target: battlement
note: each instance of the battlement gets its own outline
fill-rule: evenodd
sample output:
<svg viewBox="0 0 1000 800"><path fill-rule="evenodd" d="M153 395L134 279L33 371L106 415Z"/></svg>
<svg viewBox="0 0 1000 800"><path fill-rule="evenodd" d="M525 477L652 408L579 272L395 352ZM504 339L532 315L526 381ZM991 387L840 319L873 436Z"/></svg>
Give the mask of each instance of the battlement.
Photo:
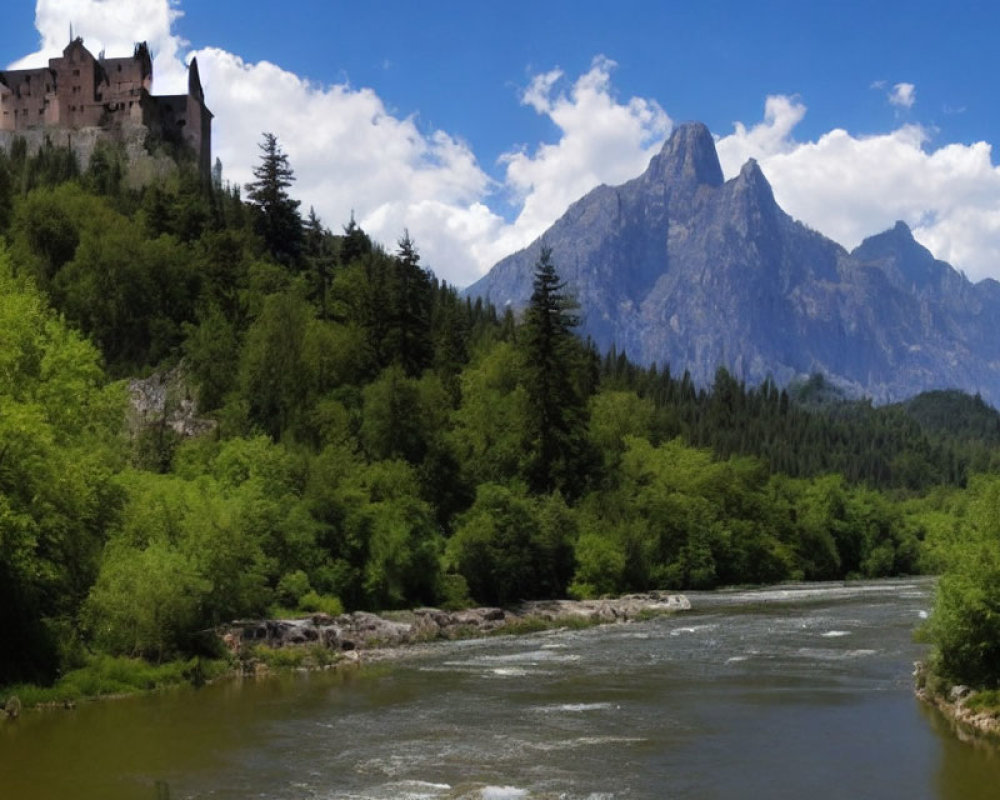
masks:
<svg viewBox="0 0 1000 800"><path fill-rule="evenodd" d="M0 140L9 139L11 134L49 132L70 140L69 132L95 128L113 133L127 127L142 126L166 141L190 147L206 177L211 170L211 123L213 116L206 106L196 58L189 67L188 94L156 97L152 94L153 76L152 58L147 43L138 43L131 57L117 58L93 57L78 36L69 43L61 57L50 59L47 67L33 69L0 71L0 135Z"/></svg>

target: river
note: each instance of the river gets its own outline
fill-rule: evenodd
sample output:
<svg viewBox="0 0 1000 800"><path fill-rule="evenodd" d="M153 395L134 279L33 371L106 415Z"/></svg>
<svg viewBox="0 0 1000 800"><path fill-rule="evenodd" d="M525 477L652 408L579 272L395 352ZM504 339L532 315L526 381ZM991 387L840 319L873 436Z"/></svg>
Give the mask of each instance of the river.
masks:
<svg viewBox="0 0 1000 800"><path fill-rule="evenodd" d="M999 796L1000 755L992 749L960 742L934 712L922 706L912 695L912 664L924 652L911 636L931 605L932 585L925 580L690 594L693 611L633 624L428 645L413 650L400 660L358 670L288 675L79 706L76 710L27 714L17 723L0 726L0 798L12 800L180 800L188 798L272 798L306 800L345 798L656 798L932 798L972 800Z"/></svg>

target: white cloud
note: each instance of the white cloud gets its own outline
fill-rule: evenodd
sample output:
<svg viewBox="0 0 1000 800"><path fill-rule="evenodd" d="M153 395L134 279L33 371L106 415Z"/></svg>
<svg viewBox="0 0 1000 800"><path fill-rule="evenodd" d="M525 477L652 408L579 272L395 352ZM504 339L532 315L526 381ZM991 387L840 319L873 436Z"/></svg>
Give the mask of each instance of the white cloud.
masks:
<svg viewBox="0 0 1000 800"><path fill-rule="evenodd" d="M671 127L671 119L655 101L635 97L622 104L613 96L610 74L616 63L599 55L587 73L578 78L566 93L555 89L565 75L558 69L536 76L522 95L522 103L551 119L561 132L558 142L540 145L532 155L522 150L509 152L501 158L506 167L505 186L522 205L513 227L493 249L498 258L533 240L558 218L572 202L602 183L617 184L639 175L660 148Z"/></svg>
<svg viewBox="0 0 1000 800"><path fill-rule="evenodd" d="M534 77L520 99L523 104L550 118L561 132L557 142L539 145L533 152L517 151L503 156L504 183L499 185L482 169L469 145L444 131L422 132L414 119L394 116L373 89L311 83L270 62L248 63L235 54L211 47L186 54L187 43L173 33L172 24L183 13L177 0L37 0L36 25L41 35L40 51L19 61L17 66L34 66L61 52L68 40L70 23L94 53L105 48L110 56L130 52L135 40L147 40L154 52L155 92L162 94L185 91L186 62L196 55L209 106L214 113L213 149L224 165L226 179L240 186L251 179L262 131L275 132L298 178L292 193L307 207L314 206L326 225L337 231L353 214L368 233L391 248L408 227L426 263L441 276L461 286L474 281L498 259L527 244L558 218L571 202L601 182L619 183L641 172L671 126L669 118L655 102L633 98L622 104L612 95L610 75L614 63L601 57L564 92L556 89L566 78L559 69ZM512 224L490 209L489 202L502 192L516 199L520 212Z"/></svg>
<svg viewBox="0 0 1000 800"><path fill-rule="evenodd" d="M717 143L726 177L735 176L746 157L756 157L773 187L778 203L790 214L851 249L865 237L884 230L900 218L910 225L916 238L936 255L966 272L972 279L1000 275L1000 169L992 165L991 146L983 141L971 145L951 144L932 149L928 131L919 125L905 125L882 135L857 137L837 128L810 142L796 142L791 131L805 113L805 107L786 98L768 97L764 121L748 130L743 125L734 125L734 132ZM772 109L785 109L780 113L768 113Z"/></svg>
<svg viewBox="0 0 1000 800"><path fill-rule="evenodd" d="M793 128L804 118L807 109L798 98L777 95L766 98L764 120L749 129L741 122L734 122L734 133L717 141L718 154L725 175L733 176L750 157L762 162L771 156L792 151L797 146L792 137Z"/></svg>
<svg viewBox="0 0 1000 800"><path fill-rule="evenodd" d="M467 284L479 276L479 266L471 247L481 237L493 234L504 222L481 203L493 187L467 144L441 131L423 134L414 119L392 116L374 90L343 85L324 86L308 82L269 62L251 64L228 52L212 48L195 52L210 107L214 114L214 153L223 161L226 179L241 185L250 180L262 131L275 133L298 179L292 191L305 207L314 206L326 225L337 232L354 211L358 223L374 238L392 248L407 226L426 263L450 281Z"/></svg>
<svg viewBox="0 0 1000 800"><path fill-rule="evenodd" d="M389 113L374 90L312 84L268 62L250 64L225 51L209 48L195 53L215 121L215 153L222 159L228 179L241 185L249 180L261 130L275 132L298 177L294 192L306 208L311 204L334 231L354 213L360 225L376 239L391 247L407 227L425 260L440 276L461 286L474 281L500 258L526 245L553 223L572 201L602 182L619 183L641 172L669 129L669 117L653 102L634 98L621 104L610 93L611 62L601 58L564 93L555 91L564 74L557 70L534 77L522 96L522 103L551 118L561 132L557 143L540 145L533 153L513 152L503 156L504 182L498 185L483 171L469 145L443 131L422 134L413 118L400 119ZM512 194L521 209L516 220L509 224L487 204L501 192Z"/></svg>
<svg viewBox="0 0 1000 800"><path fill-rule="evenodd" d="M902 108L909 109L913 107L916 99L914 84L903 82L894 85L892 92L889 95L889 102L893 105Z"/></svg>
<svg viewBox="0 0 1000 800"><path fill-rule="evenodd" d="M70 22L94 53L104 47L110 56L131 52L134 38L148 41L154 52L157 93L184 91L186 60L197 54L209 104L215 114L214 143L228 179L241 185L250 179L261 131L275 132L299 179L292 191L336 232L354 210L357 220L373 237L391 247L408 227L427 263L441 276L461 286L476 279L498 259L529 243L563 213L569 204L600 183L617 184L640 174L671 128L669 116L654 100L616 97L611 80L614 62L598 56L586 73L573 79L557 68L534 76L520 95L522 105L551 120L558 132L556 140L508 152L501 158L502 180L493 181L479 163L470 145L444 131L424 132L412 117L401 118L389 112L375 90L342 84L315 85L269 62L248 63L231 53L210 46L192 54L171 27L182 11L172 0L38 0L35 19L41 38L39 51L17 63L21 66L37 65L61 51L68 39ZM987 143L931 147L930 133L919 125L904 125L879 136L858 137L836 128L811 141L797 142L793 133L807 111L799 97L773 96L766 100L763 121L748 127L741 122L717 142L724 172L732 177L749 156L757 159L773 186L779 203L792 215L850 248L902 218L932 251L976 278L1000 273L1000 177ZM891 91L905 109L914 104L914 85L899 82ZM500 197L514 201L518 216L510 223L494 210Z"/></svg>
<svg viewBox="0 0 1000 800"><path fill-rule="evenodd" d="M74 36L83 37L88 49L95 54L105 49L110 58L132 53L136 41L147 41L154 55L155 91L161 95L187 91L186 73L180 55L186 43L172 33L172 23L183 14L177 2L166 0L36 0L35 25L41 37L39 50L10 65L14 69L44 66L49 58L60 55L68 43L71 26Z"/></svg>

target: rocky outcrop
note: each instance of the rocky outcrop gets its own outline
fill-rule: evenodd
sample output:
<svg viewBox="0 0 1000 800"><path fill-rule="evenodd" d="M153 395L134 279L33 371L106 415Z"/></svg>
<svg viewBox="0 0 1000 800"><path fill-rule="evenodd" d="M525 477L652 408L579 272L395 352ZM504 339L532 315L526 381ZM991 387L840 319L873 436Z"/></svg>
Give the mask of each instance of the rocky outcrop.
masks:
<svg viewBox="0 0 1000 800"><path fill-rule="evenodd" d="M129 166L125 180L130 189L138 189L152 182L165 179L178 173L178 162L166 155L154 155L147 150L146 143L150 137L150 128L140 124L126 124L111 130L99 127L85 127L69 129L47 127L16 131L0 131L0 149L9 153L17 140L23 140L27 153L33 156L46 147L66 147L74 153L81 170L86 170L99 143L110 144L121 149Z"/></svg>
<svg viewBox="0 0 1000 800"><path fill-rule="evenodd" d="M770 377L782 384L819 372L851 394L864 394L878 401L900 400L932 389L958 388L1000 406L1000 285L991 279L974 284L916 242L905 223L871 238L851 252L788 216L778 205L764 173L752 158L730 181L724 181L712 137L705 125L691 123L679 126L642 175L622 185L598 187L572 205L536 242L498 262L486 276L465 291L502 307L524 308L531 296L533 271L543 245L551 247L553 264L580 304L582 330L604 351L613 345L638 363L668 365L676 376L687 370L698 385L710 385L720 365L751 385Z"/></svg>
<svg viewBox="0 0 1000 800"><path fill-rule="evenodd" d="M454 611L426 608L384 616L359 611L334 617L321 613L302 619L245 620L233 622L218 632L222 640L233 653L242 653L248 645L263 645L273 648L318 644L335 651L351 651L394 647L433 640L463 638L517 629L519 624L535 622L554 625L580 622L596 624L631 621L651 615L671 613L690 609L690 603L684 595L653 592L610 599L578 601L560 600L529 602L513 610L497 608L474 608Z"/></svg>
<svg viewBox="0 0 1000 800"><path fill-rule="evenodd" d="M212 430L217 426L214 421L198 417L196 398L182 363L165 372L157 372L144 379L132 379L129 383L129 404L128 425L132 437L146 429L161 425L169 428L179 435L185 437L197 436Z"/></svg>

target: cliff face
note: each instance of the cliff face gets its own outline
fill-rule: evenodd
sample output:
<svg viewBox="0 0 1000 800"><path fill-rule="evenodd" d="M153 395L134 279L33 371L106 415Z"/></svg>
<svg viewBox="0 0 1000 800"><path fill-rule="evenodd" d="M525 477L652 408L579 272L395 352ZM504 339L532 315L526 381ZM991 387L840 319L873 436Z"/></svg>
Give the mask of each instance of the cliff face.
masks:
<svg viewBox="0 0 1000 800"><path fill-rule="evenodd" d="M613 344L638 362L669 365L676 374L687 369L698 383L708 384L720 365L753 384L771 376L780 382L818 371L844 387L880 401L903 398L928 389L953 387L981 394L1000 406L1000 336L995 335L1000 317L1000 284L990 280L974 285L917 243L904 223L865 241L852 253L789 217L776 203L771 188L757 163L749 160L736 178L724 183L713 139L705 126L695 123L679 126L643 175L618 187L600 186L578 201L536 242L501 261L466 292L497 304L523 307L530 297L532 272L543 242L552 249L557 270L581 304L584 331L604 350Z"/></svg>

